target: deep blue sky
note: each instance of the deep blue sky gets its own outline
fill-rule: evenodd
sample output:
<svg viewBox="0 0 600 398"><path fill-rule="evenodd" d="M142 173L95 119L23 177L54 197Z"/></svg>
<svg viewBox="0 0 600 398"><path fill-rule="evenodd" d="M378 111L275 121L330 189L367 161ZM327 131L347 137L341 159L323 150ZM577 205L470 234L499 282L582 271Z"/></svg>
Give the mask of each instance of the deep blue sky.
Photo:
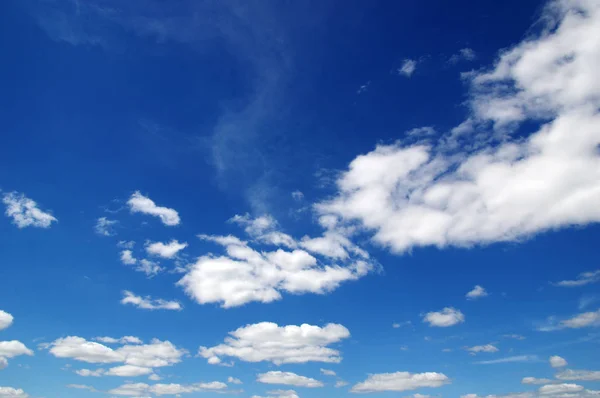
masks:
<svg viewBox="0 0 600 398"><path fill-rule="evenodd" d="M12 191L31 199L58 220L39 228L19 225L10 216L0 222L0 309L14 316L14 325L0 331L0 341L21 340L36 355L8 357L9 366L0 371L0 386L23 389L30 397L92 397L128 383L177 383L182 385L226 380L230 375L245 383L227 388L244 391L240 396L268 396L267 390L294 389L300 397L351 396L350 389L372 374L442 372L449 381L440 387L380 393L380 396L409 396L412 393L457 397L471 393L483 395L537 390L540 386L520 385L523 377L553 378L548 358L558 354L569 362L569 369L599 369L597 326L600 325L597 276L575 288L552 284L598 269L598 215L581 205L581 213L527 229L524 226L538 215L525 215L503 238L411 244L406 250L392 250L397 241L382 243L375 236L382 226L347 208L337 215L357 230L342 234L369 253L370 272L314 295L281 290L282 299L267 303L254 300L228 309L219 301L200 303L176 284L200 256L224 254L219 246L195 236L235 234L259 251L276 250L263 242L260 233L245 234L243 227L227 221L235 215L269 216L278 222L276 228L299 240L306 235L321 236L316 205L345 195L338 183L355 157L370 153L377 145L412 146L416 139L406 132L419 127L432 127L432 153L444 152L435 145L467 118L480 117L479 133L486 137L504 134L500 142L535 134L540 125L560 117L565 108L549 106L541 117L528 109L524 118L496 131L473 105L480 98L469 71L477 75L492 69L503 49L517 47L526 38L555 34L543 30L549 15L544 1L333 1L278 2L5 0L0 5L0 192L5 202ZM234 367L211 365L196 355L199 346L218 346L230 331L267 320L282 326L308 324L322 327L330 322L346 327L352 336L330 346L341 352L342 362L277 364L234 358ZM147 377L82 377L73 372L80 368L104 370L124 363L95 364L55 356L46 345L66 336L137 336L148 344L154 337L191 353L172 366L154 368L162 381L149 381ZM159 260L165 271L151 278L121 262L119 241L136 241L133 253L138 260L145 256L145 243L177 240L189 245L173 258ZM324 381L325 388L306 388L258 383L257 374L280 369ZM137 190L160 206L176 210L182 221L172 228L159 219L133 210L128 201ZM182 311L151 311L120 304L123 291L182 303ZM449 307L462 311L466 320L450 327L436 327L424 322L427 314ZM558 326L542 333L543 328L590 311L598 320L576 328ZM95 230L99 217L118 222L104 235ZM500 350L471 356L466 348L491 344ZM484 286L488 296L469 301L465 296L476 285ZM350 384L334 388L337 378L320 374L320 367L337 371L338 378ZM526 356L517 362L478 364L477 361ZM408 77L397 71L410 59L417 67ZM459 160L472 149L465 145L452 150ZM65 387L70 384L92 386L100 392ZM573 179L572 192L591 183ZM594 389L593 382L561 381ZM482 152L493 151L498 142L486 142ZM333 263L327 256L317 256L320 266ZM346 268L356 259L332 261ZM472 49L473 57L459 56L461 49ZM218 396L210 392L193 392L189 396ZM502 336L517 333L523 341ZM588 173L598 175L597 162ZM302 199L294 199L292 192L302 192ZM597 25L598 12L588 17ZM438 228L423 219L423 227ZM452 175L456 164L443 172Z"/></svg>

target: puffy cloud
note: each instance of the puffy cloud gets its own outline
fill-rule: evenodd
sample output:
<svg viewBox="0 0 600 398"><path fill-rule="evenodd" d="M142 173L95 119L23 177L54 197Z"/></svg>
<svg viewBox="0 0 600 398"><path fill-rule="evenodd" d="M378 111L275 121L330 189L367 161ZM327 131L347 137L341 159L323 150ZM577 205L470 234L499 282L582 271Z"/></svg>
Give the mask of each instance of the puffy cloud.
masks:
<svg viewBox="0 0 600 398"><path fill-rule="evenodd" d="M254 395L250 398L299 398L295 390L272 390L267 392L268 396L267 397L263 397L255 395Z"/></svg>
<svg viewBox="0 0 600 398"><path fill-rule="evenodd" d="M315 379L299 375L291 372L273 371L269 371L269 372L257 375L257 381L262 383L269 384L275 384L288 385L313 388L318 387L323 387L323 383Z"/></svg>
<svg viewBox="0 0 600 398"><path fill-rule="evenodd" d="M336 197L316 205L320 213L337 215L347 222L358 221L364 228L374 232L373 240L399 254L418 246L464 247L495 242L521 240L541 232L571 226L580 226L600 221L600 158L598 154L600 114L600 85L596 71L600 58L600 2L580 0L553 1L545 10L542 20L550 24L540 35L528 39L501 54L492 70L471 73L471 121L474 130L467 137L484 140L467 147L459 145L460 150L449 150L442 140L437 146L420 144L406 145L400 143L379 146L373 151L355 158L337 181L338 191ZM522 134L513 139L508 134L522 122L542 120L541 128L524 138Z"/></svg>
<svg viewBox="0 0 600 398"><path fill-rule="evenodd" d="M135 344L142 344L143 342L140 338L133 336L124 336L120 338L116 338L108 337L104 336L106 337L96 337L94 340L107 344L128 344L126 343Z"/></svg>
<svg viewBox="0 0 600 398"><path fill-rule="evenodd" d="M250 247L248 243L232 236L210 236L202 235L201 238L224 246L228 255L218 257L211 255L201 256L189 269L187 273L177 284L183 287L186 293L200 304L219 303L225 308L238 306L254 301L266 303L281 299L281 291L297 294L313 293L323 294L336 289L342 282L359 279L373 269L370 263L362 259L354 259L347 265L320 265L317 259L303 250L288 251L281 249L269 252L264 251L260 252ZM267 222L261 222L260 228L255 226L256 221L252 221L252 230L266 228Z"/></svg>
<svg viewBox="0 0 600 398"><path fill-rule="evenodd" d="M481 286L480 285L476 285L473 289L466 294L467 299L473 300L476 299L488 296L488 294L486 290Z"/></svg>
<svg viewBox="0 0 600 398"><path fill-rule="evenodd" d="M539 358L535 355L520 355L518 356L514 356L508 357L492 360L490 360L475 362L477 364L485 364L483 365L492 364L504 363L521 362L534 362L539 360Z"/></svg>
<svg viewBox="0 0 600 398"><path fill-rule="evenodd" d="M178 311L182 309L181 304L177 301L169 301L162 299L153 299L149 296L144 297L138 296L133 293L129 291L124 291L123 294L124 296L121 301L121 304L125 305L129 304L133 305L138 308L142 309L153 310L174 310Z"/></svg>
<svg viewBox="0 0 600 398"><path fill-rule="evenodd" d="M549 395L564 394L577 393L583 391L585 387L575 384L552 384L548 385L545 385L539 388L540 395Z"/></svg>
<svg viewBox="0 0 600 398"><path fill-rule="evenodd" d="M200 346L199 355L207 359L210 364L219 364L222 357L234 357L246 362L255 362L268 361L278 365L285 363L324 362L329 363L339 363L341 359L340 352L327 346L338 342L351 336L347 328L338 324L328 324L322 327L305 324L298 326L294 325L280 326L274 323L263 322L255 324L247 325L229 333L224 343L210 348Z"/></svg>
<svg viewBox="0 0 600 398"><path fill-rule="evenodd" d="M549 361L550 365L554 368L558 368L567 366L567 361L563 358L559 356L551 356L549 359Z"/></svg>
<svg viewBox="0 0 600 398"><path fill-rule="evenodd" d="M12 325L14 319L12 315L9 313L2 310L0 310L0 330L6 329Z"/></svg>
<svg viewBox="0 0 600 398"><path fill-rule="evenodd" d="M227 382L233 384L243 384L241 380L237 378L231 377L232 376L228 377Z"/></svg>
<svg viewBox="0 0 600 398"><path fill-rule="evenodd" d="M554 380L543 378L528 377L524 377L521 382L523 384L533 385L550 384L555 382Z"/></svg>
<svg viewBox="0 0 600 398"><path fill-rule="evenodd" d="M123 365L116 367L110 368L105 374L110 376L129 377L134 377L143 375L147 375L153 373L152 368L145 367L141 366L129 365Z"/></svg>
<svg viewBox="0 0 600 398"><path fill-rule="evenodd" d="M75 336L69 336L67 337L58 339L49 344L51 354L59 358L70 358L89 363L109 363L120 362L125 359L114 350L99 343L87 341L83 338Z"/></svg>
<svg viewBox="0 0 600 398"><path fill-rule="evenodd" d="M13 192L3 195L3 202L6 206L5 215L13 219L13 223L19 228L23 228L31 226L43 228L49 228L53 222L57 222L58 220L50 214L39 209L37 203L23 194L16 192Z"/></svg>
<svg viewBox="0 0 600 398"><path fill-rule="evenodd" d="M398 74L407 77L411 77L414 72L415 72L417 64L417 61L410 59L405 59L402 64L401 67L397 69Z"/></svg>
<svg viewBox="0 0 600 398"><path fill-rule="evenodd" d="M569 369L562 371L555 375L556 378L560 380L571 381L600 381L600 371L580 370L572 370Z"/></svg>
<svg viewBox="0 0 600 398"><path fill-rule="evenodd" d="M110 220L105 217L98 218L94 229L97 234L103 236L113 236L117 233L114 230L114 226L119 222L115 220Z"/></svg>
<svg viewBox="0 0 600 398"><path fill-rule="evenodd" d="M499 349L495 346L491 344L485 344L487 345L482 345L470 347L467 347L466 350L474 354L483 352L484 353L494 353L499 351Z"/></svg>
<svg viewBox="0 0 600 398"><path fill-rule="evenodd" d="M21 342L16 340L10 341L0 341L0 358L12 358L23 355L33 356L33 351L29 349Z"/></svg>
<svg viewBox="0 0 600 398"><path fill-rule="evenodd" d="M450 383L450 379L445 375L441 373L431 372L421 373L397 372L395 373L371 374L365 381L354 385L350 391L354 393L365 393L389 391L395 391L397 392L411 390L424 387L439 387Z"/></svg>
<svg viewBox="0 0 600 398"><path fill-rule="evenodd" d="M21 389L17 389L9 387L4 387L0 386L0 398L28 398L29 396L28 394L24 392L25 391Z"/></svg>
<svg viewBox="0 0 600 398"><path fill-rule="evenodd" d="M330 376L336 376L336 372L335 371L321 368L320 371L323 375Z"/></svg>
<svg viewBox="0 0 600 398"><path fill-rule="evenodd" d="M141 213L159 217L163 224L169 226L174 226L180 224L180 218L178 212L173 209L165 207L157 206L154 201L147 197L142 195L139 191L136 191L130 198L127 203L132 213Z"/></svg>
<svg viewBox="0 0 600 398"><path fill-rule="evenodd" d="M593 283L600 282L600 270L595 271L585 272L578 275L575 280L565 280L554 283L552 283L556 286L565 287L577 287Z"/></svg>
<svg viewBox="0 0 600 398"><path fill-rule="evenodd" d="M161 242L147 243L146 250L148 254L160 256L161 257L170 259L177 255L177 253L187 247L189 245L186 243L180 243L176 240L172 240L172 241L166 244Z"/></svg>
<svg viewBox="0 0 600 398"><path fill-rule="evenodd" d="M108 391L108 394L138 397L146 397L152 394L159 396L166 395L175 395L198 392L209 391L222 391L227 389L227 384L220 382L210 382L208 383L199 383L186 385L178 384L159 384L149 385L145 383L134 383L126 384Z"/></svg>
<svg viewBox="0 0 600 398"><path fill-rule="evenodd" d="M133 257L133 254L131 250L127 249L122 251L121 252L120 258L122 263L126 265L134 265L137 263L137 259Z"/></svg>
<svg viewBox="0 0 600 398"><path fill-rule="evenodd" d="M442 311L436 312L429 312L423 317L423 321L429 323L430 326L435 327L448 327L456 325L464 322L465 318L464 314L459 310L455 309L451 307L445 307Z"/></svg>
<svg viewBox="0 0 600 398"><path fill-rule="evenodd" d="M100 369L93 370L87 369L79 369L75 371L76 374L83 377L100 377L104 375L105 373L105 369L100 368Z"/></svg>

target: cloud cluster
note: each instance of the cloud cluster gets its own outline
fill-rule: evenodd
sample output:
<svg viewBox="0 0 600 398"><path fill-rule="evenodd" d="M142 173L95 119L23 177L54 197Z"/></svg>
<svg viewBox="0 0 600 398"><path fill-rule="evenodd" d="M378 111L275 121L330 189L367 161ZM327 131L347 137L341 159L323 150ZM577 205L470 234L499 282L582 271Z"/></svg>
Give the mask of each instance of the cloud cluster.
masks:
<svg viewBox="0 0 600 398"><path fill-rule="evenodd" d="M180 218L178 212L173 209L156 205L154 201L143 195L139 191L135 191L131 196L127 203L132 213L141 213L159 217L163 224L169 226L177 226L180 222Z"/></svg>
<svg viewBox="0 0 600 398"><path fill-rule="evenodd" d="M151 255L155 255L164 258L170 259L176 256L178 252L186 248L189 245L186 243L180 243L176 240L172 240L172 241L168 243L156 242L153 243L149 242L146 246L146 252Z"/></svg>
<svg viewBox="0 0 600 398"><path fill-rule="evenodd" d="M433 388L442 386L450 383L450 379L445 374L433 372L420 373L397 372L393 373L371 374L365 381L358 383L352 387L351 392L356 393L366 393L390 391L400 392L425 387L429 387Z"/></svg>
<svg viewBox="0 0 600 398"><path fill-rule="evenodd" d="M2 310L0 310L0 330L6 329L12 325L14 318L11 314Z"/></svg>
<svg viewBox="0 0 600 398"><path fill-rule="evenodd" d="M3 202L6 207L5 215L12 218L14 224L19 228L24 228L30 226L44 228L49 228L53 222L59 221L53 216L50 213L42 211L38 206L36 202L31 199L27 198L24 194L16 192L12 192L4 195L3 198Z"/></svg>
<svg viewBox="0 0 600 398"><path fill-rule="evenodd" d="M222 344L212 347L200 347L199 355L207 359L210 364L220 364L223 357L237 358L246 362L258 362L267 361L275 364L316 362L339 363L341 359L340 352L328 346L349 337L350 333L344 326L337 324L328 324L322 327L305 324L298 326L294 325L280 326L274 323L263 322L245 326L231 332Z"/></svg>

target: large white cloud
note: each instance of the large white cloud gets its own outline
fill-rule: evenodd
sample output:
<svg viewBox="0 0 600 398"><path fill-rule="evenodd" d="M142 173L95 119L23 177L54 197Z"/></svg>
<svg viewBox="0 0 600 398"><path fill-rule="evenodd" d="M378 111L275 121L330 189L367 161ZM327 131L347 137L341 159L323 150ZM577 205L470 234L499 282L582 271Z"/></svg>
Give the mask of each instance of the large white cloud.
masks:
<svg viewBox="0 0 600 398"><path fill-rule="evenodd" d="M450 383L450 379L445 375L441 373L432 372L420 373L397 372L393 373L371 374L365 381L355 384L350 391L354 393L367 393L389 391L393 391L400 392L425 387L439 387Z"/></svg>
<svg viewBox="0 0 600 398"><path fill-rule="evenodd" d="M34 356L33 351L28 348L22 343L16 340L10 341L0 341L0 371L8 366L8 359L23 355Z"/></svg>
<svg viewBox="0 0 600 398"><path fill-rule="evenodd" d="M492 70L471 74L471 129L464 128L462 133L471 143L479 137L484 139L474 147L449 151L446 138L436 146L425 144L406 144L379 145L373 152L355 158L337 182L338 194L332 199L318 204L317 209L323 214L336 215L349 222L356 221L374 233L373 240L399 254L418 246L466 246L521 239L548 230L600 221L600 157L597 148L600 143L600 79L597 72L600 56L600 2L588 0L562 0L553 2L545 10L542 20L550 25L539 35L528 39L501 54ZM506 133L524 121L542 121L543 125L525 138L513 139ZM488 141L498 139L500 143Z"/></svg>
<svg viewBox="0 0 600 398"><path fill-rule="evenodd" d="M174 226L180 224L180 218L178 212L173 209L156 205L151 199L143 195L137 190L130 198L127 203L132 213L141 213L159 217L163 224L169 226Z"/></svg>
<svg viewBox="0 0 600 398"><path fill-rule="evenodd" d="M38 206L36 202L28 198L23 194L16 192L12 192L4 195L3 198L3 202L6 206L5 214L13 219L13 223L19 228L23 228L31 226L43 228L49 228L53 222L59 221L53 216L50 213L42 211Z"/></svg>
<svg viewBox="0 0 600 398"><path fill-rule="evenodd" d="M163 258L172 258L177 255L178 252L186 248L189 245L186 243L180 243L176 240L173 240L168 243L158 242L151 243L149 242L146 246L146 250L148 254L155 255L159 256Z"/></svg>
<svg viewBox="0 0 600 398"><path fill-rule="evenodd" d="M10 387L4 387L0 386L0 398L28 398L29 396L28 394L24 392L25 391L21 389L17 389Z"/></svg>
<svg viewBox="0 0 600 398"><path fill-rule="evenodd" d="M9 313L2 310L0 310L0 330L1 330L5 329L12 325L14 319L12 315Z"/></svg>
<svg viewBox="0 0 600 398"><path fill-rule="evenodd" d="M343 282L358 279L368 273L374 266L362 256L350 259L342 265L321 265L317 259L306 251L299 249L288 251L280 248L275 251L259 251L250 247L248 243L233 236L211 236L201 235L200 238L214 242L225 247L227 255L223 256L206 255L198 258L178 284L183 287L186 293L200 304L219 303L225 308L238 306L254 301L266 303L281 299L281 291L297 294L311 293L322 294L334 290Z"/></svg>
<svg viewBox="0 0 600 398"><path fill-rule="evenodd" d="M280 326L274 323L263 322L255 324L247 325L229 333L223 344L212 347L200 347L199 355L208 359L208 363L215 364L221 363L223 357L234 357L246 362L255 362L268 361L276 364L291 363L320 362L337 363L341 361L340 352L327 346L337 343L350 336L348 329L338 324L328 324L322 327L305 324L298 326L294 325Z"/></svg>
<svg viewBox="0 0 600 398"><path fill-rule="evenodd" d="M162 299L153 299L148 296L144 297L138 296L133 293L129 291L124 291L122 301L121 299L121 304L126 305L133 305L138 308L142 309L151 310L174 310L178 311L182 309L182 305L177 301L170 301Z"/></svg>
<svg viewBox="0 0 600 398"><path fill-rule="evenodd" d="M465 321L465 317L463 313L459 310L455 309L451 307L447 307L440 311L426 313L423 318L423 321L434 327L448 327L456 325Z"/></svg>
<svg viewBox="0 0 600 398"><path fill-rule="evenodd" d="M323 383L315 379L304 376L299 375L292 372L270 371L265 373L257 375L257 381L261 383L272 384L289 385L303 387L308 387L312 388L317 387L323 387Z"/></svg>

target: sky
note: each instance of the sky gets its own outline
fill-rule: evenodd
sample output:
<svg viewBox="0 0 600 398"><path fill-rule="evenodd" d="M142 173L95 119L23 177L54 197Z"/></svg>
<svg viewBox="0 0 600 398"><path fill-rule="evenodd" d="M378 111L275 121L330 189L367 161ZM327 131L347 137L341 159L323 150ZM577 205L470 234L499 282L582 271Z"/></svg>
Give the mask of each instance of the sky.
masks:
<svg viewBox="0 0 600 398"><path fill-rule="evenodd" d="M0 3L0 160L0 398L173 397L323 398L330 397L590 398L600 396L600 269L597 244L600 233L600 6L598 0L313 1L8 0Z"/></svg>

